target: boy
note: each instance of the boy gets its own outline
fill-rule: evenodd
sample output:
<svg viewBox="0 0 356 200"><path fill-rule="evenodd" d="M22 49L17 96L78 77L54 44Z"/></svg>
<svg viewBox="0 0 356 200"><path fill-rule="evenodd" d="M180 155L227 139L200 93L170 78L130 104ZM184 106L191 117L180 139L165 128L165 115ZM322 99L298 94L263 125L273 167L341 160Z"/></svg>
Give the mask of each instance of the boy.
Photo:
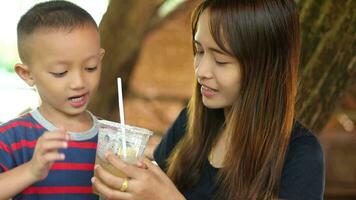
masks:
<svg viewBox="0 0 356 200"><path fill-rule="evenodd" d="M0 126L0 199L83 199L87 200L99 198L92 193L90 179L93 175L97 137L96 119L90 112L86 111L89 99L93 96L98 86L101 70L101 61L105 52L100 46L100 39L96 23L86 11L72 3L64 1L51 1L37 4L21 17L17 27L18 37L18 50L22 63L15 64L15 71L28 85L35 86L42 101L38 109L31 111L30 113L8 122Z"/></svg>

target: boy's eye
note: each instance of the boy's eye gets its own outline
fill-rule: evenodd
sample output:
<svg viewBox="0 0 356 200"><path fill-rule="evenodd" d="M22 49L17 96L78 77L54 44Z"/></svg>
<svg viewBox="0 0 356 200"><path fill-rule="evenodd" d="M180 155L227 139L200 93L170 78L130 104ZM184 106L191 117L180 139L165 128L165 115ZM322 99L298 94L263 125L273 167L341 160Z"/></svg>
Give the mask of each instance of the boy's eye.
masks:
<svg viewBox="0 0 356 200"><path fill-rule="evenodd" d="M65 72L50 72L50 74L51 74L55 77L57 78L64 77L67 72L68 71L63 71Z"/></svg>
<svg viewBox="0 0 356 200"><path fill-rule="evenodd" d="M86 67L85 69L90 72L96 71L97 70L97 66L93 67Z"/></svg>
<svg viewBox="0 0 356 200"><path fill-rule="evenodd" d="M195 53L198 55L200 55L204 54L204 51L202 50L197 49Z"/></svg>

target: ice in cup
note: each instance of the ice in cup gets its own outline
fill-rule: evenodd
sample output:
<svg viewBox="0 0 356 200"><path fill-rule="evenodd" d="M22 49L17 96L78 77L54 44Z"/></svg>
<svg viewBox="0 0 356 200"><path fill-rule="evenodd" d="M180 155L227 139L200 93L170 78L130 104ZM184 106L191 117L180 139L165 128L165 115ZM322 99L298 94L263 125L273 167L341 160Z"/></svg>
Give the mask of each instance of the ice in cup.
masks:
<svg viewBox="0 0 356 200"><path fill-rule="evenodd" d="M149 138L153 133L146 129L127 125L123 125L118 123L105 120L98 120L98 125L99 129L96 156L95 164L99 164L100 166L116 176L122 177L126 177L125 173L119 170L106 161L105 157L105 153L109 151L113 153L121 159L129 163L134 164L140 158L144 155L144 151L147 144Z"/></svg>

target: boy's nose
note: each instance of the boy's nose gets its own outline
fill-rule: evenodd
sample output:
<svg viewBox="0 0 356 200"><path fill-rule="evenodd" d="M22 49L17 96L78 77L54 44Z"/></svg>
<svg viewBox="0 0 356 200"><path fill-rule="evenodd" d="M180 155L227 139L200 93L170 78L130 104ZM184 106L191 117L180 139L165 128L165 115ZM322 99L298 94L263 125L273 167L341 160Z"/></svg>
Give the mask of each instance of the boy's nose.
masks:
<svg viewBox="0 0 356 200"><path fill-rule="evenodd" d="M85 83L84 76L80 73L79 73L74 76L73 77L71 80L71 81L70 85L71 89L76 89L74 90L83 89L85 87Z"/></svg>

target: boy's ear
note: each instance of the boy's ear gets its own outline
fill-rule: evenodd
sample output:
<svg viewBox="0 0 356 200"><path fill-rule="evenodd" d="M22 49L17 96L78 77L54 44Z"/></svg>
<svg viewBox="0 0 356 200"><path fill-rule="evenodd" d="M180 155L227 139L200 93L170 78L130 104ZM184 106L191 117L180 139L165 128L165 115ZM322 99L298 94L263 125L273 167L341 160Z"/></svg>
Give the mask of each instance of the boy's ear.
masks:
<svg viewBox="0 0 356 200"><path fill-rule="evenodd" d="M99 52L100 56L101 61L104 56L105 54L105 49L102 48L99 50L100 54Z"/></svg>
<svg viewBox="0 0 356 200"><path fill-rule="evenodd" d="M16 63L18 64L15 64L14 69L15 67L15 71L21 79L23 79L28 85L32 87L33 85L34 87L34 83L35 83L31 73L28 66L24 64L20 63Z"/></svg>

